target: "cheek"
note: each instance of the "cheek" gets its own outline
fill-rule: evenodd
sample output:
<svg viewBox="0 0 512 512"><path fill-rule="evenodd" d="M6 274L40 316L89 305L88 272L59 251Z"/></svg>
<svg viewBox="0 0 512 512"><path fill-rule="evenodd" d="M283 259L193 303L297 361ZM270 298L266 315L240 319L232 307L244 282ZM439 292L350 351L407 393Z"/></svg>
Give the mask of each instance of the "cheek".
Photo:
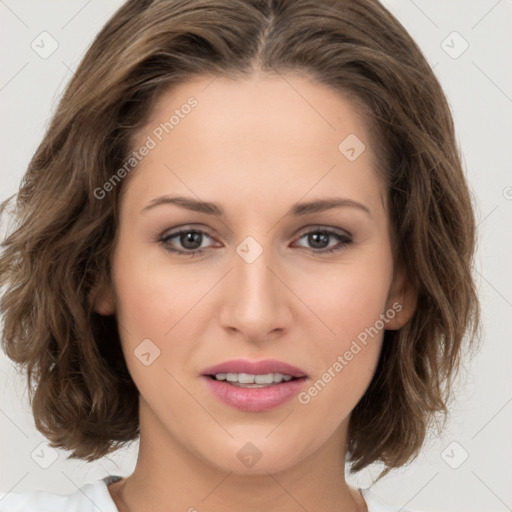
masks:
<svg viewBox="0 0 512 512"><path fill-rule="evenodd" d="M385 311L392 274L392 259L385 252L375 251L349 258L341 264L320 266L308 272L302 272L301 278L294 280L294 291L305 303L312 314L311 319L319 325L318 333L321 334L322 344L327 350L343 348L348 341L355 338L366 329L372 327Z"/></svg>
<svg viewBox="0 0 512 512"><path fill-rule="evenodd" d="M120 331L123 351L129 371L143 396L155 398L164 387L169 401L173 401L181 406L186 406L186 397L167 372L176 375L191 364L191 359L200 346L201 330L210 316L204 314L204 297L217 278L208 265L196 266L202 270L195 270L195 265L172 265L164 250L152 251L139 242L130 243L129 237L121 238L113 257L113 277L116 299L116 313Z"/></svg>
<svg viewBox="0 0 512 512"><path fill-rule="evenodd" d="M125 239L119 245L114 254L113 263L113 277L116 299L116 314L120 330L123 351L129 371L142 396L158 409L158 402L162 402L160 407L170 410L169 403L173 404L172 410L188 407L190 400L169 373L176 373L172 361L185 362L196 346L192 343L176 343L176 341L185 339L187 323L195 312L191 307L197 302L204 291L201 287L201 283L191 278L190 273L183 272L178 268L148 260L148 251L133 244L128 251L129 244ZM165 394L160 393L162 389L166 390Z"/></svg>
<svg viewBox="0 0 512 512"><path fill-rule="evenodd" d="M381 249L369 252L365 256L322 272L306 273L298 282L297 295L303 297L305 302L311 305L313 313L311 325L320 325L316 330L317 336L312 336L308 342L314 371L310 385L298 400L322 416L329 411L333 417L332 428L352 410L364 393L370 383L379 359L385 325L382 318L387 316L386 305L392 273L392 258L383 245Z"/></svg>
<svg viewBox="0 0 512 512"><path fill-rule="evenodd" d="M193 304L199 300L204 290L200 278L178 267L149 260L146 254L142 251L123 252L121 246L114 259L113 266L115 270L114 279L116 294L116 309L119 321L125 322L124 328L135 338L149 338L153 337L163 340L176 323L187 314Z"/></svg>
<svg viewBox="0 0 512 512"><path fill-rule="evenodd" d="M385 296L384 289L380 295L369 295L361 290L361 281L354 279L337 283L333 280L330 284L331 300L318 301L318 311L322 311L323 320L335 334L328 332L316 338L308 349L313 370L309 383L298 397L299 406L305 420L317 433L320 438L329 438L350 414L364 394L371 382L377 366L382 345L383 331L378 323L383 310ZM318 424L318 418L322 418L322 424Z"/></svg>

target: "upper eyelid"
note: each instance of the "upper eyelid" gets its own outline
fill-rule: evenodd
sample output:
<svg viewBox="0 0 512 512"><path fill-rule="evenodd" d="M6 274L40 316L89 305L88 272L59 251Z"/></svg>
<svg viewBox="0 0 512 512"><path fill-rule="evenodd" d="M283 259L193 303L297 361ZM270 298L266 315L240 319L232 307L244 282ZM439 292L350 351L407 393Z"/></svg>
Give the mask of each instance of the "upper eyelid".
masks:
<svg viewBox="0 0 512 512"><path fill-rule="evenodd" d="M351 238L353 237L352 233L345 229L332 227L321 225L311 225L313 226L308 226L299 230L299 233L306 234L310 232L320 231L324 231L342 236L347 236Z"/></svg>
<svg viewBox="0 0 512 512"><path fill-rule="evenodd" d="M185 227L176 228L164 231L158 238L163 239L172 238L184 232L189 232L196 231L206 235L213 240L215 238L211 235L210 235L208 231L203 228L189 227L185 226Z"/></svg>
<svg viewBox="0 0 512 512"><path fill-rule="evenodd" d="M201 227L189 226L186 225L178 227L169 229L162 232L161 237L166 237L175 235L183 232L196 231L204 233L213 238L213 236L209 234L208 228ZM334 227L318 224L314 224L309 226L304 227L299 230L298 229L298 233L307 233L311 231L327 231L336 232L336 233L340 231L351 237L354 236L348 230L341 228Z"/></svg>
<svg viewBox="0 0 512 512"><path fill-rule="evenodd" d="M312 232L326 232L332 235L336 235L340 237L345 237L351 240L353 239L353 235L348 231L344 229L331 227L320 225L311 225L303 228L302 227L294 237L299 239ZM182 226L184 227L174 228L164 232L159 236L159 240L164 241L175 237L185 232L197 231L205 235L213 241L215 237L208 233L207 229L190 226Z"/></svg>

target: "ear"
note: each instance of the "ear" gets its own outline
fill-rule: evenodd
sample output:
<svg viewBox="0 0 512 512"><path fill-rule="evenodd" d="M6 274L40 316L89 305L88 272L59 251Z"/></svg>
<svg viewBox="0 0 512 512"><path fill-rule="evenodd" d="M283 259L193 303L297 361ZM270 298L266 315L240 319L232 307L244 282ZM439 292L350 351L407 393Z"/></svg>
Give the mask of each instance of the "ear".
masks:
<svg viewBox="0 0 512 512"><path fill-rule="evenodd" d="M93 298L94 308L95 312L101 315L106 316L113 315L115 312L115 303L113 290L111 284L103 281L104 282L99 283L93 293Z"/></svg>
<svg viewBox="0 0 512 512"><path fill-rule="evenodd" d="M395 270L389 292L386 307L386 311L395 311L394 316L388 315L389 320L386 323L386 330L398 330L410 320L416 309L417 301L417 293L404 269L401 267Z"/></svg>

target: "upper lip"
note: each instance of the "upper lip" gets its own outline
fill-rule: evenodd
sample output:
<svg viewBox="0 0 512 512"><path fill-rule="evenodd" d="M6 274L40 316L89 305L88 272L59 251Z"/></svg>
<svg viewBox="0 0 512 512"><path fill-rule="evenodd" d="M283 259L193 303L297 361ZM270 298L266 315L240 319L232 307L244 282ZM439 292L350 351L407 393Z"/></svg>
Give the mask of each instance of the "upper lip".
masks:
<svg viewBox="0 0 512 512"><path fill-rule="evenodd" d="M286 375L290 375L297 378L306 377L306 373L299 368L279 360L269 359L258 361L253 361L241 359L237 359L220 363L205 369L200 373L203 375L214 375L220 373L243 373L255 375L262 375L270 373L280 373Z"/></svg>

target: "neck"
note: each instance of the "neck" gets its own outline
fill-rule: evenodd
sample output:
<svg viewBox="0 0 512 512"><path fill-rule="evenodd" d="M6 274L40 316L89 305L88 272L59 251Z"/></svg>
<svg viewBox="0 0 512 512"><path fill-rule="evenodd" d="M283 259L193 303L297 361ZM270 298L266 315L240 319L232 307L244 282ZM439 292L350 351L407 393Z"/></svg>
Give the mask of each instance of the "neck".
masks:
<svg viewBox="0 0 512 512"><path fill-rule="evenodd" d="M225 512L227 508L249 512L289 512L301 510L329 512L351 512L367 510L364 500L358 491L349 487L345 480L344 469L346 428L340 429L317 451L305 457L298 464L276 472L261 470L257 473L243 474L217 466L189 450L175 439L153 415L141 414L139 454L134 474L108 487L119 512L172 512L177 511L200 512L205 509L211 512Z"/></svg>

